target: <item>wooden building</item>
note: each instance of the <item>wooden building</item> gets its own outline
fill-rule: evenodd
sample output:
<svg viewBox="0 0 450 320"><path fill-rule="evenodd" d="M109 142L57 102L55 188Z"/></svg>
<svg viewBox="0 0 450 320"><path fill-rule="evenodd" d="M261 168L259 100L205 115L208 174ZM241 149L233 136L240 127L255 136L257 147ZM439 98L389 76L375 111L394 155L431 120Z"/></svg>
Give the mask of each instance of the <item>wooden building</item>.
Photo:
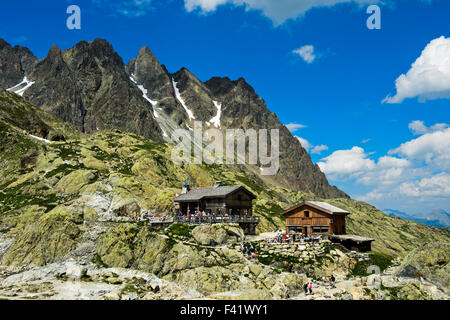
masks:
<svg viewBox="0 0 450 320"><path fill-rule="evenodd" d="M191 189L185 184L181 195L174 199L175 209L178 215L181 213L186 216L188 212L192 216L195 211L204 212L210 216L236 217L237 215L243 219L236 219L247 234L254 234L256 226L259 222L259 219L251 219L253 213L252 200L257 199L254 194L242 186L225 186L219 181L215 183L214 187L208 188Z"/></svg>
<svg viewBox="0 0 450 320"><path fill-rule="evenodd" d="M294 239L300 236L319 235L325 236L334 243L338 243L350 250L363 251L370 251L373 239L352 235L346 235L346 216L351 213L343 209L324 202L314 201L306 201L281 213L286 217L286 232Z"/></svg>
<svg viewBox="0 0 450 320"><path fill-rule="evenodd" d="M345 217L350 213L340 208L336 207L324 202L312 201L306 201L281 213L286 217L286 223L287 233L293 235L293 236L302 234L306 236L316 234L346 234Z"/></svg>

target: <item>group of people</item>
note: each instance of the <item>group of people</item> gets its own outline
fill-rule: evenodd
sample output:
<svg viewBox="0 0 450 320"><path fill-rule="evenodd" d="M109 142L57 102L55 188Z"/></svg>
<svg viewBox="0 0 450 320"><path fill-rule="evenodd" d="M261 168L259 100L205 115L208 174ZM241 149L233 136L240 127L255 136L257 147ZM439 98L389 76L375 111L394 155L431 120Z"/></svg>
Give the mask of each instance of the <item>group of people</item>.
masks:
<svg viewBox="0 0 450 320"><path fill-rule="evenodd" d="M296 236L295 238L291 238L290 236L278 230L275 240L278 243L290 243L294 240L297 242L303 243L308 242L320 242L322 239L320 235L316 236L314 236L310 235L306 236L302 234L300 237Z"/></svg>
<svg viewBox="0 0 450 320"><path fill-rule="evenodd" d="M186 217L195 216L209 216L209 214L207 212L198 210L195 210L194 213L191 213L189 209L185 215L182 211L181 213L181 211L177 213L177 216L188 216Z"/></svg>
<svg viewBox="0 0 450 320"><path fill-rule="evenodd" d="M283 234L280 232L277 233L276 241L279 243L285 243L289 242L289 236L285 234Z"/></svg>
<svg viewBox="0 0 450 320"><path fill-rule="evenodd" d="M132 214L130 216L133 221L137 222L141 221L152 220L153 218L162 219L167 219L167 216L157 216L152 213L153 212L147 211L146 212L142 212L140 215L136 213Z"/></svg>
<svg viewBox="0 0 450 320"><path fill-rule="evenodd" d="M312 295L312 288L313 286L312 281L307 281L303 286L303 288L305 295ZM335 286L336 278L333 276L335 275L331 275L329 279L330 281L331 287L333 288L337 287ZM289 299L290 298L289 291L288 287L285 284L284 289L284 293L285 299Z"/></svg>
<svg viewBox="0 0 450 320"><path fill-rule="evenodd" d="M255 250L255 248L251 242L248 246L248 244L244 242L240 244L241 250L241 251L243 254L247 254L248 256L253 258L257 258L258 255L257 254Z"/></svg>
<svg viewBox="0 0 450 320"><path fill-rule="evenodd" d="M312 294L312 282L310 281L311 282L306 282L303 287L305 294L305 295Z"/></svg>

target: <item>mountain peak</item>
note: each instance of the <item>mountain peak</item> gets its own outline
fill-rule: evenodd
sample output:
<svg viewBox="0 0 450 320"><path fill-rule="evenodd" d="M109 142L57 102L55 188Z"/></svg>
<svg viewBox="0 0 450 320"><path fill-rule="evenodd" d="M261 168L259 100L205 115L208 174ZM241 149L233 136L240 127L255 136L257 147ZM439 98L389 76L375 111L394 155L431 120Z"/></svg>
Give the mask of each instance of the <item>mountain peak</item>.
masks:
<svg viewBox="0 0 450 320"><path fill-rule="evenodd" d="M141 57L149 56L153 57L154 56L150 48L146 46L143 46L139 51L139 52L138 56Z"/></svg>
<svg viewBox="0 0 450 320"><path fill-rule="evenodd" d="M0 49L3 49L5 47L11 47L11 45L3 39L1 37L0 39Z"/></svg>
<svg viewBox="0 0 450 320"><path fill-rule="evenodd" d="M55 43L50 49L48 53L48 57L53 57L58 56L62 54L62 51Z"/></svg>
<svg viewBox="0 0 450 320"><path fill-rule="evenodd" d="M95 38L93 42L92 40L92 44L98 46L108 47L112 47L112 46L106 39L100 38Z"/></svg>

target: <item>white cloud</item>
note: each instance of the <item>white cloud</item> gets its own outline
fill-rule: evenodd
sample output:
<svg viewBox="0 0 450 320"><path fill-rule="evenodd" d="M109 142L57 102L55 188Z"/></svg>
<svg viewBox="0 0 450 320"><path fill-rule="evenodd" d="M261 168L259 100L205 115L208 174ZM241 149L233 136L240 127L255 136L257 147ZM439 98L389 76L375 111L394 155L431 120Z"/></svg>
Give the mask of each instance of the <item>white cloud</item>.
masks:
<svg viewBox="0 0 450 320"><path fill-rule="evenodd" d="M434 125L430 127L425 126L424 121L416 120L417 121L412 121L408 126L411 131L414 135L421 135L437 131L440 131L449 127L450 125L449 125L445 123L439 123Z"/></svg>
<svg viewBox="0 0 450 320"><path fill-rule="evenodd" d="M359 4L359 5L380 3L380 0L296 0L185 0L185 7L188 12L190 12L198 10L203 13L207 13L215 11L218 6L229 4L235 6L245 6L246 10L256 10L261 11L263 15L271 19L274 25L278 26L290 19L295 19L302 16L311 9L317 7L331 7L339 4L348 3Z"/></svg>
<svg viewBox="0 0 450 320"><path fill-rule="evenodd" d="M349 150L338 150L334 152L329 156L322 159L323 161L318 163L319 166L324 173L333 177L342 177L348 175L352 176L362 171L366 171L371 170L375 168L375 161L368 158L368 154L365 153L363 148L362 148L356 146Z"/></svg>
<svg viewBox="0 0 450 320"><path fill-rule="evenodd" d="M431 41L422 52L421 56L413 63L411 68L406 75L402 74L396 81L396 88L397 92L395 96L388 96L382 101L388 103L402 103L405 99L410 98L418 97L420 101L423 101L441 98L450 98L450 39L443 36Z"/></svg>
<svg viewBox="0 0 450 320"><path fill-rule="evenodd" d="M299 130L300 129L305 128L308 126L301 124L294 123L290 123L285 125L290 132L295 132Z"/></svg>
<svg viewBox="0 0 450 320"><path fill-rule="evenodd" d="M411 163L409 160L405 159L388 156L384 156L378 159L378 166L384 168L402 168L407 167L411 165Z"/></svg>
<svg viewBox="0 0 450 320"><path fill-rule="evenodd" d="M329 149L329 147L325 145L317 145L319 146L315 146L311 151L312 154L321 154L322 151L325 151Z"/></svg>
<svg viewBox="0 0 450 320"><path fill-rule="evenodd" d="M314 47L311 45L305 45L298 49L292 51L294 53L299 56L306 62L310 64L316 59L316 56L314 52Z"/></svg>
<svg viewBox="0 0 450 320"><path fill-rule="evenodd" d="M389 154L397 154L406 157L411 160L422 161L436 169L447 170L450 168L450 128L425 134L420 137L404 143L399 147L390 151Z"/></svg>
<svg viewBox="0 0 450 320"><path fill-rule="evenodd" d="M370 138L362 140L362 143L365 144L371 141L371 139Z"/></svg>
<svg viewBox="0 0 450 320"><path fill-rule="evenodd" d="M324 145L321 145L315 146L305 139L297 136L294 137L297 138L302 146L307 152L311 152L313 154L321 154L321 152L329 149L328 146Z"/></svg>
<svg viewBox="0 0 450 320"><path fill-rule="evenodd" d="M296 137L299 141L304 149L309 152L309 150L310 150L312 146L306 139L296 136Z"/></svg>
<svg viewBox="0 0 450 320"><path fill-rule="evenodd" d="M449 205L450 193L450 128L441 124L436 124L429 127L425 126L423 121L413 121L409 126L412 131L423 135L402 144L377 159L372 159L373 155L358 146L348 150L337 150L317 164L330 180L337 182L347 181L356 185L359 190L360 185L365 186L367 193L362 195L354 195L358 200L371 202L384 207L388 203L417 210L416 201L430 208L436 206Z"/></svg>
<svg viewBox="0 0 450 320"><path fill-rule="evenodd" d="M185 0L185 9L189 12L191 12L197 9L199 9L204 13L212 12L215 11L218 6L221 5L232 2L233 1L225 0Z"/></svg>
<svg viewBox="0 0 450 320"><path fill-rule="evenodd" d="M133 0L117 1L97 0L93 0L93 3L98 6L105 7L112 9L115 13L123 15L132 18L144 16L153 10L152 0Z"/></svg>
<svg viewBox="0 0 450 320"><path fill-rule="evenodd" d="M450 197L450 176L447 172L443 172L428 178L424 178L420 180L412 182L403 183L400 187L400 192L406 196L415 197L435 196L439 196Z"/></svg>

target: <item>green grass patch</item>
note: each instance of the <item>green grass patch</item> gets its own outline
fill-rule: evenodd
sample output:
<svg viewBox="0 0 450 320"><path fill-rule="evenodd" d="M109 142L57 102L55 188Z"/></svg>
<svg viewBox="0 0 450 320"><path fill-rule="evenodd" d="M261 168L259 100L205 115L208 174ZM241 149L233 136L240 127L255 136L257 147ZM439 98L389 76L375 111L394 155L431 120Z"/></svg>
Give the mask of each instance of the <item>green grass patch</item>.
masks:
<svg viewBox="0 0 450 320"><path fill-rule="evenodd" d="M367 273L367 269L371 266L379 266L381 273L388 268L392 263L393 257L388 255L376 252L369 252L369 260L363 261L358 261L354 267L351 273L355 276L369 276L371 273Z"/></svg>

